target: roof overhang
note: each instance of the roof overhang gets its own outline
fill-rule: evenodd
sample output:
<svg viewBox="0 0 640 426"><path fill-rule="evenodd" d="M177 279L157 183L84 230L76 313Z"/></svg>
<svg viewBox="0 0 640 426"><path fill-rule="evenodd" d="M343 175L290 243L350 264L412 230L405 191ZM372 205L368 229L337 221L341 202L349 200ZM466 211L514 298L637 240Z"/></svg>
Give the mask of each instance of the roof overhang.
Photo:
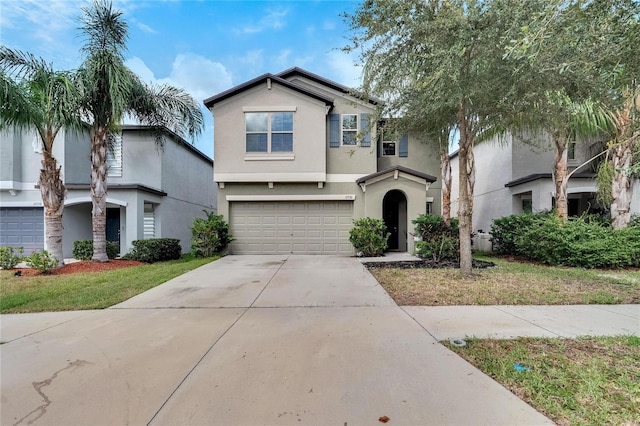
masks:
<svg viewBox="0 0 640 426"><path fill-rule="evenodd" d="M401 178L425 185L425 191L429 189L430 184L436 181L438 179L431 175L421 172L402 166L395 166L390 168L364 176L355 181L361 188L363 192L366 192L366 187L382 181L392 179L397 180Z"/></svg>
<svg viewBox="0 0 640 426"><path fill-rule="evenodd" d="M267 73L218 94L204 100L204 105L208 108L212 108L215 104L255 87L264 84L268 86L275 83L315 99L322 101L328 106L333 107L333 99L308 89L285 79L277 75Z"/></svg>

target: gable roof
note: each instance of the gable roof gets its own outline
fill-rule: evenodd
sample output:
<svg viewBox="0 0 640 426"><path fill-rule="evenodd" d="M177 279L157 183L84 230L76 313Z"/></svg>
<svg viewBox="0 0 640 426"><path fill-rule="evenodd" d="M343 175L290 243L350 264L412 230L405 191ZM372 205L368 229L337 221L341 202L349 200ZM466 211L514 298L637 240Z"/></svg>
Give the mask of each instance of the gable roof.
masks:
<svg viewBox="0 0 640 426"><path fill-rule="evenodd" d="M207 108L211 108L214 104L226 99L234 96L242 92L257 86L270 80L283 86L323 102L327 105L333 107L333 99L308 89L285 79L277 75L267 73L262 75L204 100L204 104Z"/></svg>
<svg viewBox="0 0 640 426"><path fill-rule="evenodd" d="M356 180L356 183L359 184L365 183L370 180L383 175L397 171L405 173L425 180L430 183L436 182L437 178L431 175L412 169L402 166L397 165L362 177Z"/></svg>
<svg viewBox="0 0 640 426"><path fill-rule="evenodd" d="M280 78L286 79L298 75L333 89L350 95L354 95L353 89L336 82L323 77L298 67L293 67L277 74ZM373 97L368 97L367 100L370 104L376 105L382 101Z"/></svg>
<svg viewBox="0 0 640 426"><path fill-rule="evenodd" d="M187 141L181 136L174 132L170 129L164 126L163 125L160 129L163 133L167 134L176 144L183 147L188 150L192 152L205 161L209 163L213 164L213 160L197 148L192 144ZM151 132L155 130L155 128L151 126L144 125L130 124L124 124L120 126L121 131L138 131Z"/></svg>

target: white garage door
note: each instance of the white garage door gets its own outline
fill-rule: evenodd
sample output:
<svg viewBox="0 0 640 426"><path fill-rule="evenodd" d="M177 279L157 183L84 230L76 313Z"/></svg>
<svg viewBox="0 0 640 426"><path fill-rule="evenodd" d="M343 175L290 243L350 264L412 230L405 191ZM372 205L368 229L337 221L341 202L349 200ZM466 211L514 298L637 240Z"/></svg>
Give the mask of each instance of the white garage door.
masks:
<svg viewBox="0 0 640 426"><path fill-rule="evenodd" d="M0 246L23 247L26 255L35 250L40 250L44 248L44 217L43 208L34 208L30 207L22 208L5 207L0 209Z"/></svg>
<svg viewBox="0 0 640 426"><path fill-rule="evenodd" d="M349 201L285 202L232 202L230 206L230 223L232 235L235 239L231 245L231 253L238 254L330 254L353 255L353 248L349 241L349 231L352 227L353 203Z"/></svg>

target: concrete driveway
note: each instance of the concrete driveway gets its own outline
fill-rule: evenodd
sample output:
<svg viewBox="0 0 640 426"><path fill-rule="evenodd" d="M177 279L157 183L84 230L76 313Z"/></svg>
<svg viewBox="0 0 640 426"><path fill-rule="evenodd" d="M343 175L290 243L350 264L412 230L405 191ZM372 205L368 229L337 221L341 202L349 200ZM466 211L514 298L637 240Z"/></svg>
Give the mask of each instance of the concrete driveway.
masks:
<svg viewBox="0 0 640 426"><path fill-rule="evenodd" d="M319 256L229 256L184 275L107 310L46 314L4 315L1 319L1 404L1 424L25 424L104 425L135 424L198 425L309 424L379 424L378 419L387 415L390 424L542 424L551 422L515 396L436 342L435 338L394 303L356 258Z"/></svg>

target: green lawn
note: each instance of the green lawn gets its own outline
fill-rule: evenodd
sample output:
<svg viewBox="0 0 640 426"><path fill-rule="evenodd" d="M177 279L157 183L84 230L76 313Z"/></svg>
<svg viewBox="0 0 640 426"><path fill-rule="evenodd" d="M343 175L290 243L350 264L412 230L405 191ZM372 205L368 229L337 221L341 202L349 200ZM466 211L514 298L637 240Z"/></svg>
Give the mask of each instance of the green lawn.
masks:
<svg viewBox="0 0 640 426"><path fill-rule="evenodd" d="M482 256L480 260L492 261L497 264L497 268L477 269L471 277L461 277L457 269L420 269L376 268L369 270L399 305L430 306L455 305L536 305L640 303L640 270L590 270L566 267L555 267Z"/></svg>
<svg viewBox="0 0 640 426"><path fill-rule="evenodd" d="M11 271L0 271L0 313L15 313L102 309L121 302L184 273L211 262L218 258L195 258L183 255L182 259L101 272L54 275L46 275L15 277Z"/></svg>
<svg viewBox="0 0 640 426"><path fill-rule="evenodd" d="M638 425L640 421L640 336L619 336L615 337L582 337L574 339L549 339L523 338L512 340L468 339L465 347L452 347L448 342L444 344L527 402L559 425ZM525 369L521 371L514 367L516 363Z"/></svg>

